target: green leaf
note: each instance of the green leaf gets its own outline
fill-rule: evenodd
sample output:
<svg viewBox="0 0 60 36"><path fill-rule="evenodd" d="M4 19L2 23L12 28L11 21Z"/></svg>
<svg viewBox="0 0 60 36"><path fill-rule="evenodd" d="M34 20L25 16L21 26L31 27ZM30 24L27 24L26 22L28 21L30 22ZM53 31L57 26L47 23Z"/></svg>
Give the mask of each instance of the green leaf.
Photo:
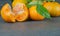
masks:
<svg viewBox="0 0 60 36"><path fill-rule="evenodd" d="M32 6L34 6L38 4L38 1L34 1L27 4L28 9L29 8ZM39 3L41 6L43 2L41 1L39 1Z"/></svg>
<svg viewBox="0 0 60 36"><path fill-rule="evenodd" d="M31 0L25 0L29 3L33 1Z"/></svg>
<svg viewBox="0 0 60 36"><path fill-rule="evenodd" d="M47 0L49 2L52 0Z"/></svg>
<svg viewBox="0 0 60 36"><path fill-rule="evenodd" d="M12 2L14 1L12 0L11 0Z"/></svg>
<svg viewBox="0 0 60 36"><path fill-rule="evenodd" d="M51 18L49 13L48 12L46 8L39 4L37 4L37 9L36 7L37 12L46 18Z"/></svg>
<svg viewBox="0 0 60 36"><path fill-rule="evenodd" d="M44 2L40 1L33 1L35 2L31 2L26 6L29 8L32 6L37 6L36 11L37 9L37 12L46 18L51 18L50 15L45 7L42 6L42 3Z"/></svg>
<svg viewBox="0 0 60 36"><path fill-rule="evenodd" d="M37 5L37 1L33 1L35 2L31 2L27 4L27 6L29 9L32 5L33 6Z"/></svg>
<svg viewBox="0 0 60 36"><path fill-rule="evenodd" d="M49 2L52 1L56 1L54 0L45 0Z"/></svg>

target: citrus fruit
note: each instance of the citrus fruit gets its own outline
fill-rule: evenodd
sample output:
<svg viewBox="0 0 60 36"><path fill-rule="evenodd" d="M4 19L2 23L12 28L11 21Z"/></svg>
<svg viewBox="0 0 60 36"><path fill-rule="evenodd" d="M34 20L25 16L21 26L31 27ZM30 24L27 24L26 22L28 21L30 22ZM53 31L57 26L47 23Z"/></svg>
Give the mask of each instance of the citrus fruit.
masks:
<svg viewBox="0 0 60 36"><path fill-rule="evenodd" d="M45 17L41 15L38 13L37 14L36 7L37 6L31 6L33 7L29 8L30 14L30 18L33 20L44 20Z"/></svg>
<svg viewBox="0 0 60 36"><path fill-rule="evenodd" d="M56 2L46 2L43 4L44 6L49 12L51 16L60 16L60 4Z"/></svg>
<svg viewBox="0 0 60 36"><path fill-rule="evenodd" d="M16 3L15 7L13 7L13 11L15 14L16 20L19 21L25 21L28 17L28 10L25 4L23 3Z"/></svg>
<svg viewBox="0 0 60 36"><path fill-rule="evenodd" d="M11 8L9 4L8 3L4 5L1 10L1 15L3 19L7 22L15 22L15 18L14 14L11 10Z"/></svg>
<svg viewBox="0 0 60 36"><path fill-rule="evenodd" d="M13 0L12 6L13 8L16 4L17 3L22 3L26 4L27 2L27 0Z"/></svg>

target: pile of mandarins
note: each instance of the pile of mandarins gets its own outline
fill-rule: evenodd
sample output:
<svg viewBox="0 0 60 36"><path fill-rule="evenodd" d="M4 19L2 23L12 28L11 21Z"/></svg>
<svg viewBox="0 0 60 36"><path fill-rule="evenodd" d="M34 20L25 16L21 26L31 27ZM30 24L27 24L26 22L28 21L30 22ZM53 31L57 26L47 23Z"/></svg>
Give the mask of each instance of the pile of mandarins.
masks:
<svg viewBox="0 0 60 36"><path fill-rule="evenodd" d="M28 9L25 3L18 2L17 0L15 1L14 2L13 0L12 7L7 3L2 7L1 11L1 15L4 21L9 22L14 22L19 21L17 22L22 22L28 19L29 17L33 20L44 20L45 18L45 17L38 13L37 14L36 7L37 6L32 6ZM60 16L60 4L56 2L44 2L43 5L49 12L51 16Z"/></svg>
<svg viewBox="0 0 60 36"><path fill-rule="evenodd" d="M17 3L12 9L11 7L8 3L4 5L1 10L1 15L3 19L7 22L14 22L19 21L17 22L24 21L27 19L29 14L28 15L28 10L25 4L21 3Z"/></svg>

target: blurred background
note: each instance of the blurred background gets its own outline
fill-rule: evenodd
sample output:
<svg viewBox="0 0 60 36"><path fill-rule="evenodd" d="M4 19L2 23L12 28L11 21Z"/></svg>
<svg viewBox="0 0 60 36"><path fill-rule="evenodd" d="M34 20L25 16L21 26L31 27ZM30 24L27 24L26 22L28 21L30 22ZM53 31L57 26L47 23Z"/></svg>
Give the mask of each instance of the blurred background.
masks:
<svg viewBox="0 0 60 36"><path fill-rule="evenodd" d="M13 2L10 0L0 0L0 8L6 3L12 4L11 3ZM58 2L60 2L60 0L55 0Z"/></svg>

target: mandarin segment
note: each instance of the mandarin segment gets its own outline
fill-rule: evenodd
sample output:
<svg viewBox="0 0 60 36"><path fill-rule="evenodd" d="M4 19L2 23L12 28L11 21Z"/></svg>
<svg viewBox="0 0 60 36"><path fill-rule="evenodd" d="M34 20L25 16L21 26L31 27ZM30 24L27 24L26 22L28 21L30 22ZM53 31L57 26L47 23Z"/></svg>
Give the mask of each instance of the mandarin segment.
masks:
<svg viewBox="0 0 60 36"><path fill-rule="evenodd" d="M15 14L16 20L19 21L25 21L28 17L28 10L25 4L21 3L16 3L15 7L13 7L13 11Z"/></svg>

